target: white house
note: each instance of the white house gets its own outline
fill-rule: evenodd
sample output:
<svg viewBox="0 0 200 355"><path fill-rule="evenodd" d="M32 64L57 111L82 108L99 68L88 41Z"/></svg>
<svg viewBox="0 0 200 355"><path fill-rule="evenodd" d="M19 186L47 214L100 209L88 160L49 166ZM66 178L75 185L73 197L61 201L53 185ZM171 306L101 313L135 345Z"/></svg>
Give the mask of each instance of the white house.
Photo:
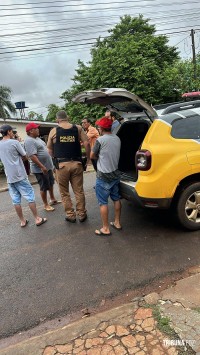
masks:
<svg viewBox="0 0 200 355"><path fill-rule="evenodd" d="M8 124L12 126L17 131L19 138L20 136L23 141L26 137L26 130L25 128L27 124L31 122L30 120L24 120L18 119L8 118L5 120L1 118L0 119L0 126L4 124ZM40 125L40 129L39 127L40 133L40 137L44 139L46 142L49 133L52 128L57 126L57 124L53 122L37 121L33 120L32 122L33 122Z"/></svg>

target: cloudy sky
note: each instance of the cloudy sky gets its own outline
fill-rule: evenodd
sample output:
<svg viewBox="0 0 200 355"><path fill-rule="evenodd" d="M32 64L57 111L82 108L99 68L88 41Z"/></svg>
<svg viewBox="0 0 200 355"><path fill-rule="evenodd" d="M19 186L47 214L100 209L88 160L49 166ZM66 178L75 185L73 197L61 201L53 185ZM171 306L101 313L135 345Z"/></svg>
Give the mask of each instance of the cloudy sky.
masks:
<svg viewBox="0 0 200 355"><path fill-rule="evenodd" d="M128 14L134 17L140 14L151 19L151 23L156 25L157 34L167 34L170 45L175 45L179 50L183 59L192 57L190 30L195 28L195 41L196 53L200 47L200 2L196 0L168 0L148 0L144 1L138 0L113 0L109 1L103 0L3 0L0 5L0 85L9 86L13 91L12 102L25 101L28 108L26 113L32 110L47 116L47 106L52 103L62 105L60 94L71 86L78 60L79 58L86 63L90 60L90 49L92 45L99 36L104 37L108 34L107 30L115 26L120 20L120 16Z"/></svg>

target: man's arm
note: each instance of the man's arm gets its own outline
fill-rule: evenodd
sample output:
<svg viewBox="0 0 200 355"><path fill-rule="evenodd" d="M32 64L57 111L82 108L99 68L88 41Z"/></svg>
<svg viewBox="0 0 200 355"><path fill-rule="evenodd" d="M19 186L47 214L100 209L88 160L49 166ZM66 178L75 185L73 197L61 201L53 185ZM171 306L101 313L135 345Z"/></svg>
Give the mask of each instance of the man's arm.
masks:
<svg viewBox="0 0 200 355"><path fill-rule="evenodd" d="M40 162L37 156L38 155L31 155L30 158L38 167L42 170L43 174L47 174L48 172L48 171L44 165Z"/></svg>
<svg viewBox="0 0 200 355"><path fill-rule="evenodd" d="M53 157L53 149L48 148L49 155L52 157Z"/></svg>
<svg viewBox="0 0 200 355"><path fill-rule="evenodd" d="M56 130L54 127L50 132L48 137L47 146L48 151L51 157L53 157L53 140L55 140L56 134Z"/></svg>
<svg viewBox="0 0 200 355"><path fill-rule="evenodd" d="M98 158L94 153L92 150L90 154L90 159L94 159L97 160Z"/></svg>
<svg viewBox="0 0 200 355"><path fill-rule="evenodd" d="M86 134L81 126L76 126L78 127L79 135L79 139L82 143L85 148L87 160L87 164L89 162L90 158L90 144L88 138Z"/></svg>
<svg viewBox="0 0 200 355"><path fill-rule="evenodd" d="M88 138L98 138L99 136L99 134L96 128L91 126L90 127L90 128L87 133Z"/></svg>
<svg viewBox="0 0 200 355"><path fill-rule="evenodd" d="M90 150L90 145L88 141L84 141L83 144L85 148L87 160L88 163L90 159L90 152L91 148Z"/></svg>
<svg viewBox="0 0 200 355"><path fill-rule="evenodd" d="M99 139L97 139L92 150L90 154L90 158L92 159L96 159L97 160L99 155L100 147L101 146L99 141L97 140Z"/></svg>
<svg viewBox="0 0 200 355"><path fill-rule="evenodd" d="M32 161L34 163L40 168L43 174L47 174L48 172L48 171L45 166L41 163L37 156L37 148L34 141L31 141L25 140L25 148L28 156Z"/></svg>

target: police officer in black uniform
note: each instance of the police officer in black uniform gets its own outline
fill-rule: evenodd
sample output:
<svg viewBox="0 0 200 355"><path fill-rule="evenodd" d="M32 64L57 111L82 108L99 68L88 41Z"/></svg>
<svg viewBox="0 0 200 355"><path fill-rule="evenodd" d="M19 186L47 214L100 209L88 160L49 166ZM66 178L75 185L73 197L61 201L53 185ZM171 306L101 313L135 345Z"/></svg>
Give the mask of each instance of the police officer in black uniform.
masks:
<svg viewBox="0 0 200 355"><path fill-rule="evenodd" d="M58 123L58 127L56 127L51 130L48 138L47 147L56 164L56 180L58 184L63 204L66 214L66 220L69 222L76 223L76 214L78 217L80 222L84 222L87 218L87 213L85 205L85 196L83 186L83 169L81 148L81 144L84 146L88 163L90 159L90 147L88 138L81 126L72 124L69 122L69 118L63 109L56 114L56 122ZM76 199L76 211L74 209L69 191L69 184L70 182Z"/></svg>

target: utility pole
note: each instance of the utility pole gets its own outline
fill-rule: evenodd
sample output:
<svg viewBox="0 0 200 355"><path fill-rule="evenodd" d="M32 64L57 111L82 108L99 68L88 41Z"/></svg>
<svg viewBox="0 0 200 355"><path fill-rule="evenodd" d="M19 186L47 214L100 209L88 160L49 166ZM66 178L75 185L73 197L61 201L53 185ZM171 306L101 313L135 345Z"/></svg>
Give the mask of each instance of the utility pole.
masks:
<svg viewBox="0 0 200 355"><path fill-rule="evenodd" d="M192 59L194 71L194 79L195 81L197 76L196 73L196 60L195 47L195 43L194 36L195 32L192 28L191 30L191 35L190 33L192 44Z"/></svg>

